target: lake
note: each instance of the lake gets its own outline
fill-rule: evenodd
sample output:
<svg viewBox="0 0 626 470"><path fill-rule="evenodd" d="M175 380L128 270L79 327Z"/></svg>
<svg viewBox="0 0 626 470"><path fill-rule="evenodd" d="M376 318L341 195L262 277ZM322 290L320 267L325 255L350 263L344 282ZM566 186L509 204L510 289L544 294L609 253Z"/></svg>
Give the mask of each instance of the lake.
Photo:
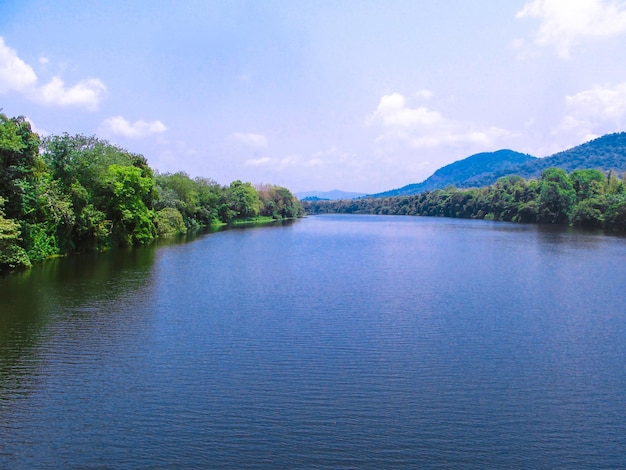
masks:
<svg viewBox="0 0 626 470"><path fill-rule="evenodd" d="M292 224L212 233L186 243L52 260L25 273L0 278L0 468L566 468L626 468L626 238L556 227L420 217L329 215L305 218Z"/></svg>

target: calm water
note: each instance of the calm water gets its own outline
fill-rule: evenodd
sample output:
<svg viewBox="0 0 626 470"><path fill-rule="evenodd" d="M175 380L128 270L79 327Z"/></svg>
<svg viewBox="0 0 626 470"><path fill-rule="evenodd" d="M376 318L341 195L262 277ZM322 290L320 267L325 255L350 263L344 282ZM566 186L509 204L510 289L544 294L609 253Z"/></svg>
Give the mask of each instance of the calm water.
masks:
<svg viewBox="0 0 626 470"><path fill-rule="evenodd" d="M0 468L626 468L626 239L527 225L410 217L318 216L280 227L234 230L208 235L186 244L52 261L25 274L0 279Z"/></svg>

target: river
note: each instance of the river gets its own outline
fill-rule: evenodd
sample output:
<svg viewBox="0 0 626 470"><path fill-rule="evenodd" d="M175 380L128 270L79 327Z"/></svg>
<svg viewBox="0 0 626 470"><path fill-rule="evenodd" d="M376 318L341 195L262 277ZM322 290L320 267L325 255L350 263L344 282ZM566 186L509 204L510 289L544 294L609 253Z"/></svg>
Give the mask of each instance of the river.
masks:
<svg viewBox="0 0 626 470"><path fill-rule="evenodd" d="M311 217L287 225L215 232L184 243L52 260L23 273L0 278L0 468L577 468L626 468L626 238L545 226L421 217L330 215Z"/></svg>

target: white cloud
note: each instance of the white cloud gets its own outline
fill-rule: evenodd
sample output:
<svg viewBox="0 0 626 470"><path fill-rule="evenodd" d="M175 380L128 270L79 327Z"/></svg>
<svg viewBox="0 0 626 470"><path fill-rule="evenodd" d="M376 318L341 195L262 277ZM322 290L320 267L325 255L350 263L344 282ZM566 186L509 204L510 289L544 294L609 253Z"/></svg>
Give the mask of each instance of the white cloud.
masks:
<svg viewBox="0 0 626 470"><path fill-rule="evenodd" d="M431 111L425 107L413 108L408 108L404 97L398 93L393 93L389 95L385 95L381 98L376 110L369 118L369 123L380 123L386 127L410 127L418 125L429 126L442 123L442 117L437 111Z"/></svg>
<svg viewBox="0 0 626 470"><path fill-rule="evenodd" d="M611 37L626 33L626 4L599 0L535 0L526 4L516 15L517 19L530 18L538 18L541 24L534 38L534 43L539 46L548 46L555 47L559 56L568 57L573 46L579 43L581 39Z"/></svg>
<svg viewBox="0 0 626 470"><path fill-rule="evenodd" d="M159 120L149 122L142 120L138 120L132 123L120 115L104 119L100 129L104 134L121 136L123 137L132 139L141 138L154 134L164 133L168 128Z"/></svg>
<svg viewBox="0 0 626 470"><path fill-rule="evenodd" d="M45 105L54 106L75 106L84 107L90 110L95 110L104 97L107 88L102 81L96 78L85 79L70 87L66 86L61 78L55 76L46 84L38 86L38 78L32 67L19 58L15 50L5 45L4 40L0 36L0 93L16 92L21 94L32 101ZM40 64L48 64L48 59L40 58Z"/></svg>
<svg viewBox="0 0 626 470"><path fill-rule="evenodd" d="M592 89L583 91L571 96L566 96L566 101L567 107L573 110L579 115L606 120L618 120L626 115L626 82L612 86L597 86Z"/></svg>
<svg viewBox="0 0 626 470"><path fill-rule="evenodd" d="M47 105L70 106L74 105L79 106L83 106L90 110L96 110L106 91L106 86L98 79L89 79L83 80L68 89L59 77L53 77L49 83L40 87L33 95L35 101Z"/></svg>
<svg viewBox="0 0 626 470"><path fill-rule="evenodd" d="M237 132L233 134L232 133L232 137L239 142L250 147L257 148L265 148L269 145L267 139L263 134L249 133L245 133Z"/></svg>
<svg viewBox="0 0 626 470"><path fill-rule="evenodd" d="M399 144L413 148L430 148L448 145L479 144L486 147L492 145L500 138L510 136L510 132L493 126L489 127L479 127L472 123L452 120L444 117L441 113L423 106L412 108L408 106L404 97L398 93L393 93L382 97L375 111L367 117L366 123L371 126L379 125L384 132L375 139L377 144L395 145Z"/></svg>
<svg viewBox="0 0 626 470"><path fill-rule="evenodd" d="M622 130L623 120L626 116L626 82L614 85L597 86L589 90L585 90L565 98L567 114L552 134L568 138L574 145L594 138L606 133Z"/></svg>
<svg viewBox="0 0 626 470"><path fill-rule="evenodd" d="M5 45L3 38L0 36L0 93L16 91L20 92L34 85L37 81L37 77L32 67L19 58L16 51Z"/></svg>

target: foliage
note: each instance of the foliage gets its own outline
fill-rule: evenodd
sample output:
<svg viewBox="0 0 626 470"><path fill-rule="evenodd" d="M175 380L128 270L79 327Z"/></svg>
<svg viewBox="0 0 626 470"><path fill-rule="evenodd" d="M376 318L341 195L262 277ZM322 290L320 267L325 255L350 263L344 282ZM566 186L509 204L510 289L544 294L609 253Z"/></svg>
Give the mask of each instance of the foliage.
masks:
<svg viewBox="0 0 626 470"><path fill-rule="evenodd" d="M187 228L185 225L182 214L175 208L171 207L166 207L155 213L155 224L157 231L157 235L161 238L168 238L174 236L183 234L187 232Z"/></svg>
<svg viewBox="0 0 626 470"><path fill-rule="evenodd" d="M576 196L572 183L565 171L558 168L548 168L542 174L540 184L540 191L538 221L544 223L550 223L559 224L566 223L573 206Z"/></svg>
<svg viewBox="0 0 626 470"><path fill-rule="evenodd" d="M221 187L214 181L206 178L191 178L183 172L161 174L156 176L156 187L159 197L155 204L155 208L159 210L167 207L177 209L181 215L188 230L209 226L218 219L218 202L223 191Z"/></svg>
<svg viewBox="0 0 626 470"><path fill-rule="evenodd" d="M261 204L258 193L252 184L248 182L242 183L239 179L231 183L226 193L226 204L230 212L234 218L252 218L260 214Z"/></svg>
<svg viewBox="0 0 626 470"><path fill-rule="evenodd" d="M6 115L0 113L0 195L5 201L4 209L7 217L14 219L20 219L28 209L24 205L27 191L33 182L33 168L38 157L39 147L39 137L31 131L30 124L22 117L9 119Z"/></svg>
<svg viewBox="0 0 626 470"><path fill-rule="evenodd" d="M401 188L373 195L372 197L385 197L403 195L412 195L445 188L451 185L460 188L483 187L494 184L503 176L518 175L526 179L539 179L544 170L553 167L562 169L569 173L578 170L594 169L603 171L626 172L626 132L606 135L568 150L543 158L537 158L508 150L500 150L496 152L476 154L441 168L423 182L405 186Z"/></svg>
<svg viewBox="0 0 626 470"><path fill-rule="evenodd" d="M303 215L303 209L297 198L291 193L289 189L283 187L271 185L259 185L257 190L262 207L259 215L272 217L274 219L279 220L295 218Z"/></svg>
<svg viewBox="0 0 626 470"><path fill-rule="evenodd" d="M547 168L539 180L532 179L528 181L519 176L508 176L500 178L492 185L480 188L458 189L453 186L416 195L334 201L303 201L305 209L308 214L333 213L362 213L436 216L520 222L535 222L551 224L570 224L577 227L598 228L615 231L626 231L626 187L623 180L610 173L606 175L596 170L577 170L568 175L564 170L557 168Z"/></svg>
<svg viewBox="0 0 626 470"><path fill-rule="evenodd" d="M154 183L154 179L149 175L144 175L142 169L132 166L113 165L109 166L106 181L108 190L105 194L107 202L107 213L112 217L112 235L117 245L128 246L139 244L145 244L153 241L156 235L156 228L153 222L155 213L149 208Z"/></svg>
<svg viewBox="0 0 626 470"><path fill-rule="evenodd" d="M222 186L209 178L192 178L184 172L155 174L144 157L93 136L73 135L49 136L41 140L24 117L10 118L0 113L0 272L26 267L52 256L84 251L108 249L112 247L148 244L158 237L169 237L210 226L269 215L261 220L287 219L303 215L303 207L288 189L276 186L264 186L257 189L250 183L235 181L228 186Z"/></svg>
<svg viewBox="0 0 626 470"><path fill-rule="evenodd" d="M20 238L20 231L19 226L14 220L5 218L4 208L4 199L0 196L0 273L17 269L29 267L31 264L26 252L19 244Z"/></svg>
<svg viewBox="0 0 626 470"><path fill-rule="evenodd" d="M476 186L475 181L494 173L505 175L511 173L512 169L524 163L538 159L529 155L509 150L500 150L495 152L486 152L473 155L440 168L432 175L424 181L420 183L407 185L401 188L373 195L373 197L384 197L402 195L410 195L444 188L448 186L463 187Z"/></svg>

